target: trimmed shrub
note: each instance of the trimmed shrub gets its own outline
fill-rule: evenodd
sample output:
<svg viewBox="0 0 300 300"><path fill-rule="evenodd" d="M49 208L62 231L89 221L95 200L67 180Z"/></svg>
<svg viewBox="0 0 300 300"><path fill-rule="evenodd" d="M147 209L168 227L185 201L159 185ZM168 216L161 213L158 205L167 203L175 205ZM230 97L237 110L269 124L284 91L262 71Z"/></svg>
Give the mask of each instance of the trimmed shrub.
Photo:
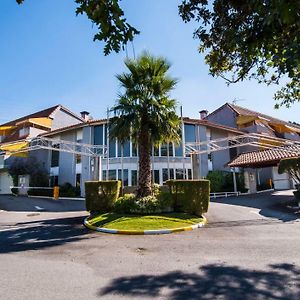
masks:
<svg viewBox="0 0 300 300"><path fill-rule="evenodd" d="M170 192L173 198L174 202L174 211L184 212L200 216L204 213L208 211L209 202L210 196L210 184L209 180L168 180L167 183L170 189Z"/></svg>
<svg viewBox="0 0 300 300"><path fill-rule="evenodd" d="M59 187L59 196L62 197L76 197L80 196L81 192L80 191L80 187L75 187L71 184L67 182L60 186ZM53 194L53 191L52 192Z"/></svg>
<svg viewBox="0 0 300 300"><path fill-rule="evenodd" d="M29 189L27 192L28 195L31 196L42 196L53 197L53 190L51 189Z"/></svg>
<svg viewBox="0 0 300 300"><path fill-rule="evenodd" d="M174 211L174 201L173 196L169 193L171 192L161 192L158 197L159 202L160 204L160 208L162 212L169 212ZM168 188L168 186L164 186L167 188Z"/></svg>
<svg viewBox="0 0 300 300"><path fill-rule="evenodd" d="M136 205L135 200L136 202L136 196L133 194L126 194L123 196L118 198L115 203L114 206L114 211L118 213L130 213L134 210L136 209Z"/></svg>
<svg viewBox="0 0 300 300"><path fill-rule="evenodd" d="M105 213L106 212L112 211L115 203L119 196L121 185L121 181L115 180L111 180L107 181L89 181L85 182L86 200L86 211L97 211Z"/></svg>

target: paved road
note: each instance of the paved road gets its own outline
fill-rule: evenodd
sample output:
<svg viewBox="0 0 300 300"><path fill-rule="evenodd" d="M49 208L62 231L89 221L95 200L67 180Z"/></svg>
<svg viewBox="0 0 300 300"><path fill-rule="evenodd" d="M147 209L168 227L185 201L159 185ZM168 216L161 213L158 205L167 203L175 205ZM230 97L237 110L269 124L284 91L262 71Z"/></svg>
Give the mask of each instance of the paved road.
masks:
<svg viewBox="0 0 300 300"><path fill-rule="evenodd" d="M207 227L190 232L157 236L119 236L91 232L81 226L81 222L86 213L71 206L74 201L67 204L73 212L62 212L55 207L45 212L32 211L24 204L24 212L10 204L10 211L0 211L0 299L152 299L278 299L300 299L300 215L289 213L281 203L293 197L276 193L235 198L221 199L212 203L208 215L209 223ZM8 200L0 196L0 210ZM44 200L39 201L41 208Z"/></svg>

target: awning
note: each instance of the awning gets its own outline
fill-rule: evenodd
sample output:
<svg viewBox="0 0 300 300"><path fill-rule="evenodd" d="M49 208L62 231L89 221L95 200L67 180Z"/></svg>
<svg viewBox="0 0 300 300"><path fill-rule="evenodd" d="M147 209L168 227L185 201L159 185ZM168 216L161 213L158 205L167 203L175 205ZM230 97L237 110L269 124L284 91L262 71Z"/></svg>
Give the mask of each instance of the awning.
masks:
<svg viewBox="0 0 300 300"><path fill-rule="evenodd" d="M237 118L236 123L239 127L240 126L246 125L250 123L258 120L258 121L266 123L270 120L268 120L259 116L253 115L239 115Z"/></svg>
<svg viewBox="0 0 300 300"><path fill-rule="evenodd" d="M21 141L19 142L9 143L0 145L0 151L3 151L10 155L17 156L26 157L28 153L28 151L26 150L29 144L30 143L25 141Z"/></svg>
<svg viewBox="0 0 300 300"><path fill-rule="evenodd" d="M0 134L1 136L5 136L11 133L16 127L17 126L0 126Z"/></svg>
<svg viewBox="0 0 300 300"><path fill-rule="evenodd" d="M41 118L31 118L18 122L17 125L20 125L28 123L37 125L48 128L51 128L52 123L52 119L45 117Z"/></svg>
<svg viewBox="0 0 300 300"><path fill-rule="evenodd" d="M281 159L293 157L300 157L300 145L291 145L289 146L281 147L263 150L254 151L250 152L243 153L239 155L227 164L230 167L259 168L271 166L276 166Z"/></svg>

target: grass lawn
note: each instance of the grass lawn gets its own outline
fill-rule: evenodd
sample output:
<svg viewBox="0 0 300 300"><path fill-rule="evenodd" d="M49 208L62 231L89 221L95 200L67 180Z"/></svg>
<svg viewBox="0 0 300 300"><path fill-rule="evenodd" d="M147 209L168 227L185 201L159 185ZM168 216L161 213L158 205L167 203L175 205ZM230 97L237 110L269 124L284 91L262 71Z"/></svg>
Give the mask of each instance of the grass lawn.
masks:
<svg viewBox="0 0 300 300"><path fill-rule="evenodd" d="M189 226L199 223L203 220L201 217L191 215L183 213L168 213L156 215L124 215L113 213L106 213L100 215L94 216L89 218L89 223L95 226L109 228L109 229L126 230L148 230L167 229L171 229Z"/></svg>

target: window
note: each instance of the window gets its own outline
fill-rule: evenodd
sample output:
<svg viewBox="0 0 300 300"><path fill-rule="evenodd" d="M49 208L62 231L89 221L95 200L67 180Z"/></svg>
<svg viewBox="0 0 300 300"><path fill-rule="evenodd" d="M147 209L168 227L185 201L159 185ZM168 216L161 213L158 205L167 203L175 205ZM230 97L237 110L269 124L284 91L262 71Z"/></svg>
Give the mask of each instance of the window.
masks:
<svg viewBox="0 0 300 300"><path fill-rule="evenodd" d="M112 138L109 141L109 157L116 157L116 140Z"/></svg>
<svg viewBox="0 0 300 300"><path fill-rule="evenodd" d="M196 140L195 129L195 125L190 124L186 124L184 125L185 135L185 141L188 142L195 142Z"/></svg>
<svg viewBox="0 0 300 300"><path fill-rule="evenodd" d="M192 170L191 169L187 169L188 179L192 179Z"/></svg>
<svg viewBox="0 0 300 300"><path fill-rule="evenodd" d="M21 128L19 131L19 137L23 137L28 135L29 133L29 127L23 127L25 128Z"/></svg>
<svg viewBox="0 0 300 300"><path fill-rule="evenodd" d="M184 170L182 169L176 169L176 179L184 179Z"/></svg>
<svg viewBox="0 0 300 300"><path fill-rule="evenodd" d="M122 144L118 142L118 157L122 157L122 146L123 148L123 157L130 157L130 143L131 142L127 141L126 142Z"/></svg>
<svg viewBox="0 0 300 300"><path fill-rule="evenodd" d="M136 144L132 143L132 157L136 157L137 155L137 148Z"/></svg>
<svg viewBox="0 0 300 300"><path fill-rule="evenodd" d="M108 180L116 180L116 170L109 170L108 176Z"/></svg>
<svg viewBox="0 0 300 300"><path fill-rule="evenodd" d="M128 169L123 169L123 186L128 186ZM118 180L122 180L122 170L120 169L118 169Z"/></svg>
<svg viewBox="0 0 300 300"><path fill-rule="evenodd" d="M178 156L182 157L183 155L183 151L182 144L175 146L175 156L177 156L178 158Z"/></svg>
<svg viewBox="0 0 300 300"><path fill-rule="evenodd" d="M161 156L167 156L167 145L166 144L162 144L161 147Z"/></svg>
<svg viewBox="0 0 300 300"><path fill-rule="evenodd" d="M159 146L153 146L153 152L154 156L159 156Z"/></svg>
<svg viewBox="0 0 300 300"><path fill-rule="evenodd" d="M174 169L169 169L169 173L167 168L163 168L162 170L163 182L165 183L166 181L170 179L174 179ZM168 177L169 175L170 173L170 178Z"/></svg>
<svg viewBox="0 0 300 300"><path fill-rule="evenodd" d="M137 186L137 170L131 170L131 185L133 186Z"/></svg>
<svg viewBox="0 0 300 300"><path fill-rule="evenodd" d="M98 125L100 126L95 126L94 129L94 144L97 145L102 145L104 144L103 133L103 125Z"/></svg>
<svg viewBox="0 0 300 300"><path fill-rule="evenodd" d="M58 167L59 165L59 151L55 150L52 150L51 153L51 167ZM59 149L59 145L53 145L53 147Z"/></svg>
<svg viewBox="0 0 300 300"><path fill-rule="evenodd" d="M237 147L232 147L234 148L229 148L229 152L230 160L234 159L237 155ZM229 141L228 144L230 146L236 145L236 141Z"/></svg>
<svg viewBox="0 0 300 300"><path fill-rule="evenodd" d="M160 181L159 170L154 170L154 183L159 184L160 184Z"/></svg>

